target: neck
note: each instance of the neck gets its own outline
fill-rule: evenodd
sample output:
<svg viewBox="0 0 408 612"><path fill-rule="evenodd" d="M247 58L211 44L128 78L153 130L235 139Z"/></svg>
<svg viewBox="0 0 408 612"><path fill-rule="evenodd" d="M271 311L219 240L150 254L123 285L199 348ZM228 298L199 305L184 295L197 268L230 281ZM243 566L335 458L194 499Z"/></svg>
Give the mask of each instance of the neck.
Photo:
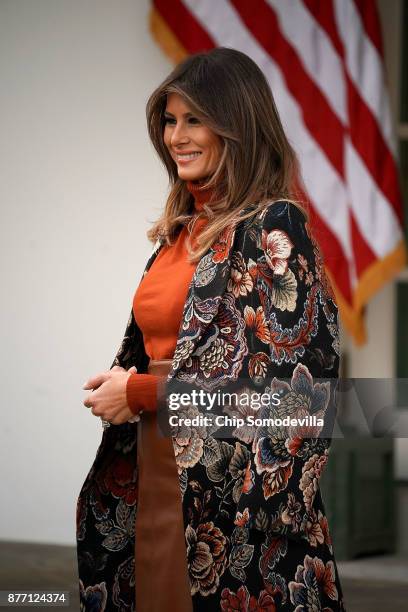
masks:
<svg viewBox="0 0 408 612"><path fill-rule="evenodd" d="M189 192L193 195L194 199L194 206L196 210L202 210L204 204L209 202L215 190L213 187L202 189L202 185L207 181L200 179L195 181L186 181L186 186Z"/></svg>

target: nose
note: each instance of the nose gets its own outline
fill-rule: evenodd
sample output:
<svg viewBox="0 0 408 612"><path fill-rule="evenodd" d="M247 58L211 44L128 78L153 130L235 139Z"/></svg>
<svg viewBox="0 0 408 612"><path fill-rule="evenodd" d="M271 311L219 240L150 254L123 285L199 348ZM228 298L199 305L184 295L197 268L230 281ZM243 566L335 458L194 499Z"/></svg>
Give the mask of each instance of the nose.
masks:
<svg viewBox="0 0 408 612"><path fill-rule="evenodd" d="M171 138L171 145L174 146L188 142L189 138L187 130L185 124L182 122L178 122L174 127L172 131Z"/></svg>

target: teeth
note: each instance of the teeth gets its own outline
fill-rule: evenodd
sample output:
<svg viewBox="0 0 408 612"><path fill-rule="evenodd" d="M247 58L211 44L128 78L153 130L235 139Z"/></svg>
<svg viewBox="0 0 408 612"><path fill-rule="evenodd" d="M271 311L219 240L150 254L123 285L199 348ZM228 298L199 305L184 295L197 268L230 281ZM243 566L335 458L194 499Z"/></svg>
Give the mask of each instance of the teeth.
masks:
<svg viewBox="0 0 408 612"><path fill-rule="evenodd" d="M177 157L178 160L189 160L193 159L197 157L202 153L199 152L195 152L197 153L187 154L178 154Z"/></svg>

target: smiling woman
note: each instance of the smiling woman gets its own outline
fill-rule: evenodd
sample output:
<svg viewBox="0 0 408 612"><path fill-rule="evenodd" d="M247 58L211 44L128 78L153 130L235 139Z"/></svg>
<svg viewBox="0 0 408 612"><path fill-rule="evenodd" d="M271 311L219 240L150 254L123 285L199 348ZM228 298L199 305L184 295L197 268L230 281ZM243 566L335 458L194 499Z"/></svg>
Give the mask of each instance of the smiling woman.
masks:
<svg viewBox="0 0 408 612"><path fill-rule="evenodd" d="M162 214L147 234L156 243L137 288L125 333L111 369L87 381L93 390L83 403L112 424L106 428L94 463L80 492L77 508L77 533L81 607L82 612L158 612L164 610L215 612L220 610L309 611L344 612L343 597L319 483L331 446L325 419L335 407L335 390L339 363L337 307L305 212L293 198L297 159L284 133L268 83L260 68L246 55L233 49L220 48L191 56L181 63L150 96L146 107L149 136L170 177L170 190ZM169 422L169 399L180 389L188 394L238 391L251 397L266 393L272 399L260 407L221 403L220 422L203 420L209 414L204 404L181 405L167 438L157 429L158 411ZM278 428L276 419L291 418L289 429ZM229 435L222 429L225 420L237 425ZM260 424L247 425L254 413L259 416Z"/></svg>
<svg viewBox="0 0 408 612"><path fill-rule="evenodd" d="M179 177L184 180L198 181L212 175L215 171L219 162L223 148L221 138L217 135L190 112L189 108L180 95L176 93L170 93L167 98L166 110L164 114L165 119L164 142L177 165Z"/></svg>

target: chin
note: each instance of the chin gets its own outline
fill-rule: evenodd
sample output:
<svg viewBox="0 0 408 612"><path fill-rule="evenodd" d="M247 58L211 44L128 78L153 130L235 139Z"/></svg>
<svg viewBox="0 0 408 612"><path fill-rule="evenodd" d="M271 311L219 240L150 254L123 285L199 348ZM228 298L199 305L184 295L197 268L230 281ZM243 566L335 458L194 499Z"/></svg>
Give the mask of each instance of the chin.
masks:
<svg viewBox="0 0 408 612"><path fill-rule="evenodd" d="M183 168L178 168L178 175L182 180L189 181L195 181L199 180L208 176L208 173L201 171L191 169Z"/></svg>

